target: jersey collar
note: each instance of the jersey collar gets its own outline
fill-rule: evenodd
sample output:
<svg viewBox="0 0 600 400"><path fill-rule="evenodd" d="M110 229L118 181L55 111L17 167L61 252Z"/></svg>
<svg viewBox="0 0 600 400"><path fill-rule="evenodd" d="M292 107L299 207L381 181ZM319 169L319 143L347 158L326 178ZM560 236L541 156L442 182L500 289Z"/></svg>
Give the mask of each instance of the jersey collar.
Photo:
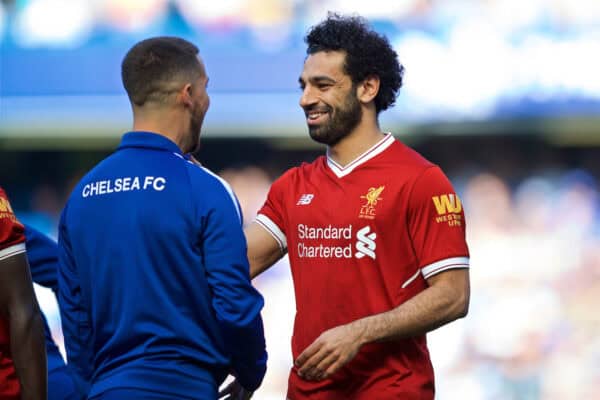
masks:
<svg viewBox="0 0 600 400"><path fill-rule="evenodd" d="M124 134L118 149L131 147L146 148L169 151L177 154L182 155L182 151L173 141L162 135L151 132L143 131L132 131Z"/></svg>
<svg viewBox="0 0 600 400"><path fill-rule="evenodd" d="M334 174L339 178L346 176L359 166L386 150L395 140L391 133L387 133L386 136L373 146L344 167L339 164L329 157L329 153L327 153L327 164Z"/></svg>

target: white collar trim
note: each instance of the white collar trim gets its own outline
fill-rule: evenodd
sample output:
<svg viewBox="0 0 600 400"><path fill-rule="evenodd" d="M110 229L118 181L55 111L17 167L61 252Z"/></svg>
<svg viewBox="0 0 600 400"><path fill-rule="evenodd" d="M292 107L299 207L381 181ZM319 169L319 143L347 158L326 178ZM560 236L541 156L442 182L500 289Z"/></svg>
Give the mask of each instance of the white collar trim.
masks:
<svg viewBox="0 0 600 400"><path fill-rule="evenodd" d="M327 164L334 174L339 178L343 177L349 174L357 167L381 153L389 147L395 140L391 133L387 133L386 136L373 146L344 167L339 164L329 157L329 152L327 152Z"/></svg>

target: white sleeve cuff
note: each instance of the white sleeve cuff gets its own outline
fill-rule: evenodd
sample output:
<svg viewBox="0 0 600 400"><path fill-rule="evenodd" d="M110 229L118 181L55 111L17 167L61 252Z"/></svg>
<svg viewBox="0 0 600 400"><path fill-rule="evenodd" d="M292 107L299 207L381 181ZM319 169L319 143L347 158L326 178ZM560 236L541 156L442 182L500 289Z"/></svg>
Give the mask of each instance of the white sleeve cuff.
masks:
<svg viewBox="0 0 600 400"><path fill-rule="evenodd" d="M5 259L21 253L24 253L26 251L26 247L25 243L21 243L14 245L4 249L0 250L0 260L4 260Z"/></svg>
<svg viewBox="0 0 600 400"><path fill-rule="evenodd" d="M286 237L282 230L269 218L263 214L258 214L255 220L259 224L271 234L277 242L282 252L285 252L287 249L287 242Z"/></svg>
<svg viewBox="0 0 600 400"><path fill-rule="evenodd" d="M421 268L422 275L426 279L438 273L449 269L460 268L469 268L469 257L454 257L452 258L444 259L428 265Z"/></svg>

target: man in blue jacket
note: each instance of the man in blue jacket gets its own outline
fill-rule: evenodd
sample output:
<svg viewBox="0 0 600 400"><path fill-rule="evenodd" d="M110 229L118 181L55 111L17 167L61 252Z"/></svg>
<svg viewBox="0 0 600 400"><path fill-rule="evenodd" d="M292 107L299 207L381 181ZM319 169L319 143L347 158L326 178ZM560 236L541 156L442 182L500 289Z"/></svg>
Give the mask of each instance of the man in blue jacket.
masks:
<svg viewBox="0 0 600 400"><path fill-rule="evenodd" d="M58 289L57 277L58 261L58 248L57 243L47 236L28 225L25 225L26 246L30 269L33 282L50 289L56 294ZM44 314L41 314L44 324L44 330L47 358L48 384L48 400L80 400L84 398L83 389L77 384L75 376L66 365L59 350L52 337L51 332Z"/></svg>
<svg viewBox="0 0 600 400"><path fill-rule="evenodd" d="M117 150L91 170L76 186L63 211L59 228L59 299L68 361L90 385L89 399L216 399L218 387L230 372L240 384L231 398L247 399L260 384L266 370L266 351L261 317L262 297L251 285L239 204L228 185L209 171L187 160L185 155L198 149L200 131L209 103L206 87L208 78L196 46L182 39L170 37L159 37L142 41L129 50L122 63L122 79L133 109L133 131L125 134Z"/></svg>

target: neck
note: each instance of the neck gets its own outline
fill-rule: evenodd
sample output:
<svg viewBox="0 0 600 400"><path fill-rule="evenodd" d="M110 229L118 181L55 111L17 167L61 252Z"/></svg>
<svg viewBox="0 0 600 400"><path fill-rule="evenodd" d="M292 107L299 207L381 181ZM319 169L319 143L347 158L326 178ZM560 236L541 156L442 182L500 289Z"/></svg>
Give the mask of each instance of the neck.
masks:
<svg viewBox="0 0 600 400"><path fill-rule="evenodd" d="M187 134L189 127L185 126L186 117L176 110L167 110L156 107L145 106L147 107L134 107L134 112L133 131L146 131L155 133L166 137L175 143L179 147L182 152L186 152L188 144Z"/></svg>
<svg viewBox="0 0 600 400"><path fill-rule="evenodd" d="M386 135L380 130L376 121L368 121L364 118L356 128L339 142L333 146L328 147L328 156L341 166L345 166L357 158L380 141Z"/></svg>

